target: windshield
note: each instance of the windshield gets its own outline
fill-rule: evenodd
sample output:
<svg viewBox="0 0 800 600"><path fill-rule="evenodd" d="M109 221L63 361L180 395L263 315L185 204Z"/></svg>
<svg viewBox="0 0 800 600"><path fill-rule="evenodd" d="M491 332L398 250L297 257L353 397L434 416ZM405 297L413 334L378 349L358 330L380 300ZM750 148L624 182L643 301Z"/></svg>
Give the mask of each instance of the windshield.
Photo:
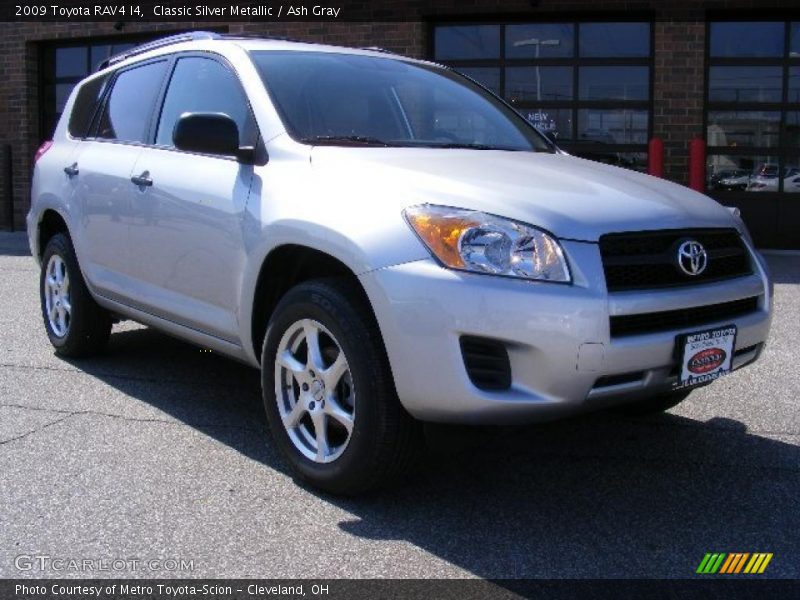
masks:
<svg viewBox="0 0 800 600"><path fill-rule="evenodd" d="M551 146L520 115L469 79L447 69L402 60L361 55L314 52L279 51L254 51L253 59L290 135L298 141L315 144L493 149L521 151L552 151Z"/></svg>

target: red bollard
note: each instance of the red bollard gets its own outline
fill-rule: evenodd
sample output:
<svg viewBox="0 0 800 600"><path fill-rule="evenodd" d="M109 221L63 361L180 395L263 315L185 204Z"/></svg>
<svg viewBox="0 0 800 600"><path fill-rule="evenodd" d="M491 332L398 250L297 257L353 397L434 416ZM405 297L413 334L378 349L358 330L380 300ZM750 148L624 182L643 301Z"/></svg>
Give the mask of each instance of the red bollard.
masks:
<svg viewBox="0 0 800 600"><path fill-rule="evenodd" d="M695 191L703 192L705 188L706 149L704 140L699 137L694 137L689 144L689 187Z"/></svg>
<svg viewBox="0 0 800 600"><path fill-rule="evenodd" d="M648 174L658 177L663 177L663 158L664 152L663 139L655 137L649 141L648 150Z"/></svg>

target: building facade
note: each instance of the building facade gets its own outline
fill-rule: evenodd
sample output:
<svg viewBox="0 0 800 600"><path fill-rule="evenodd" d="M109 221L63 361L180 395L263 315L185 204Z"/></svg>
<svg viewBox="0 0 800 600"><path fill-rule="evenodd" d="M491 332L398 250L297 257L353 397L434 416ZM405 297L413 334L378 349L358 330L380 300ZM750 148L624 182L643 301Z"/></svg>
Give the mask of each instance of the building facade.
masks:
<svg viewBox="0 0 800 600"><path fill-rule="evenodd" d="M706 142L706 191L725 204L739 207L760 247L800 249L800 13L791 7L797 3L779 0L767 9L757 1L635 2L620 0L474 0L470 2L439 1L416 20L353 22L178 22L0 23L0 227L22 229L28 208L31 164L36 147L50 136L72 87L109 55L159 36L195 29L275 36L351 46L378 46L413 57L428 58L453 66L496 92L571 153L626 168L647 170L649 140L656 137L664 141L664 177L683 184L688 182L690 140L700 138Z"/></svg>

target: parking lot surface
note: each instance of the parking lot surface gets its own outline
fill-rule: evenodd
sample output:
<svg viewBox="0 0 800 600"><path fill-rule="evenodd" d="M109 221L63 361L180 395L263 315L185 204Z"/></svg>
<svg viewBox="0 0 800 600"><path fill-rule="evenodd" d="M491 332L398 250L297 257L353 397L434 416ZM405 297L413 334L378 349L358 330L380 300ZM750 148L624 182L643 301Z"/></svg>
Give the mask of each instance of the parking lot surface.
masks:
<svg viewBox="0 0 800 600"><path fill-rule="evenodd" d="M292 481L267 435L257 371L132 323L116 325L107 354L91 360L71 361L56 358L41 325L37 269L21 234L0 234L0 571L1 577L474 577L497 578L544 577L691 577L706 552L774 552L765 576L800 578L800 255L769 255L776 282L776 311L770 343L760 362L699 391L665 415L638 419L603 413L551 424L506 428L431 428L430 450L414 477L394 488L365 498L339 499L301 488ZM136 569L89 572L38 566L33 556L93 561L140 560Z"/></svg>

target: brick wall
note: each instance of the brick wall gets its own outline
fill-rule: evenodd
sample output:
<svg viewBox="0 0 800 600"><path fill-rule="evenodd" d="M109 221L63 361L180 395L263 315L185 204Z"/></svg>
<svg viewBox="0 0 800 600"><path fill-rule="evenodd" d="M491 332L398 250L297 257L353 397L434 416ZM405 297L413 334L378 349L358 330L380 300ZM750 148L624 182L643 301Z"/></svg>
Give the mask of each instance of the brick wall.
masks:
<svg viewBox="0 0 800 600"><path fill-rule="evenodd" d="M15 226L22 228L29 203L31 160L38 142L39 89L39 49L42 42L63 39L159 32L227 26L230 32L285 36L312 41L355 46L379 46L415 57L427 56L429 23L418 22L371 22L193 23L127 23L122 34L114 29L112 23L0 23L0 145L9 144L12 150ZM687 179L687 150L689 139L702 134L704 81L705 7L714 9L759 7L756 0L714 0L693 3L669 2L662 0L641 1L619 0L440 0L430 3L430 20L462 16L496 15L500 19L504 13L517 18L530 14L532 19L574 17L606 10L609 16L630 14L636 11L648 11L655 19L655 48L653 132L665 140L665 176L684 184ZM3 174L0 169L0 225L7 228L6 215ZM775 7L791 7L795 0L774 0ZM780 19L784 10L778 8L774 12Z"/></svg>

